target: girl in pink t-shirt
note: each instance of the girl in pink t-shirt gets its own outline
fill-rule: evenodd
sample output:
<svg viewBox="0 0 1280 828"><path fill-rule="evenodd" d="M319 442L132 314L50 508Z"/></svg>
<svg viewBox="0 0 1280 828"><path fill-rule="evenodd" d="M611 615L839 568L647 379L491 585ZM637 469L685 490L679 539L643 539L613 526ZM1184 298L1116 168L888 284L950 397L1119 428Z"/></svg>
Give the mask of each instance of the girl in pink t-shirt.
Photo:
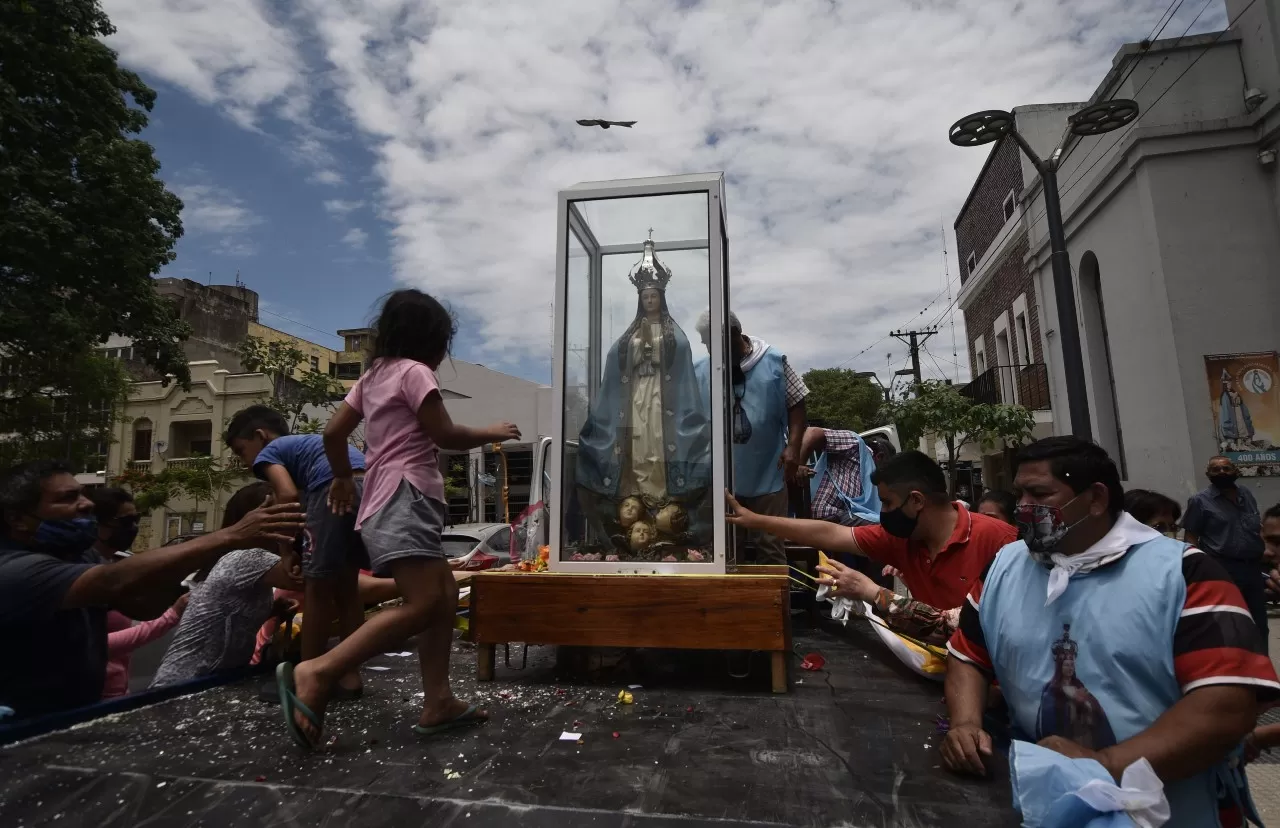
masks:
<svg viewBox="0 0 1280 828"><path fill-rule="evenodd" d="M520 438L519 428L507 422L483 429L454 424L444 406L435 371L448 354L455 329L453 317L437 300L415 289L390 293L378 318L370 368L332 418L324 433L325 449L334 475L328 501L335 514L349 514L356 492L346 444L360 421L365 421L367 470L356 523L375 574L394 578L404 604L379 613L326 654L298 665L280 664L276 674L285 721L294 741L311 750L320 745L324 711L338 679L371 658L417 634L424 690L424 708L413 730L423 736L485 721L488 713L451 695L448 673L458 590L440 540L445 523L444 483L439 464L439 447L458 451Z"/></svg>

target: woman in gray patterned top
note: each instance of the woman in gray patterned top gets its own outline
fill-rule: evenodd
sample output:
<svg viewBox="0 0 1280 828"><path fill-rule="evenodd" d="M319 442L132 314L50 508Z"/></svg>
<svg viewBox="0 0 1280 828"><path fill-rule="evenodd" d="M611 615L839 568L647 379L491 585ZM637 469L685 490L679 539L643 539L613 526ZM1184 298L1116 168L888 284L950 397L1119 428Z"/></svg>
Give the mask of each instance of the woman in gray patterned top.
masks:
<svg viewBox="0 0 1280 828"><path fill-rule="evenodd" d="M273 611L273 589L298 590L303 582L291 574L279 555L264 549L241 549L226 554L208 571L207 576L193 587L187 609L152 683L153 688L183 682L223 670L249 665L253 654L257 632ZM222 525L230 526L266 501L271 492L269 483L255 483L240 489L228 502Z"/></svg>

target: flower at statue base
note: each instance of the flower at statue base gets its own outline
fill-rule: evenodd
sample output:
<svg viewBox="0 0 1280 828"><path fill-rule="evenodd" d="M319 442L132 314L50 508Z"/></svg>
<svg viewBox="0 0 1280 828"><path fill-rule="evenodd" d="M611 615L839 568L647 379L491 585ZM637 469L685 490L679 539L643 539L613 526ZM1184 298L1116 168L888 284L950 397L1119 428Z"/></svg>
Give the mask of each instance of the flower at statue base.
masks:
<svg viewBox="0 0 1280 828"><path fill-rule="evenodd" d="M582 555L581 560L591 562L597 562L603 559L602 553L589 553Z"/></svg>
<svg viewBox="0 0 1280 828"><path fill-rule="evenodd" d="M585 559L583 553L579 552L574 552L569 559L572 561L581 561Z"/></svg>
<svg viewBox="0 0 1280 828"><path fill-rule="evenodd" d="M549 554L549 546L543 545L539 549L536 559L525 559L520 561L517 566L518 570L524 572L540 572L548 570Z"/></svg>
<svg viewBox="0 0 1280 828"><path fill-rule="evenodd" d="M639 497L632 496L624 498L619 504L617 515L619 524L622 528L627 529L646 516L646 510L643 502Z"/></svg>
<svg viewBox="0 0 1280 828"><path fill-rule="evenodd" d="M605 562L619 562L620 558L617 554L611 554L604 557Z"/></svg>
<svg viewBox="0 0 1280 828"><path fill-rule="evenodd" d="M707 556L703 550L695 549L690 549L687 553L687 560L691 562L704 562L707 560Z"/></svg>
<svg viewBox="0 0 1280 828"><path fill-rule="evenodd" d="M632 525L628 534L628 542L630 549L634 552L640 552L650 547L654 542L656 535L653 526L647 522L639 521Z"/></svg>
<svg viewBox="0 0 1280 828"><path fill-rule="evenodd" d="M679 562L675 555L669 554L661 558L662 562Z"/></svg>
<svg viewBox="0 0 1280 828"><path fill-rule="evenodd" d="M688 530L689 522L689 516L686 510L678 503L669 503L658 511L656 518L656 527L661 534L672 536L679 536Z"/></svg>

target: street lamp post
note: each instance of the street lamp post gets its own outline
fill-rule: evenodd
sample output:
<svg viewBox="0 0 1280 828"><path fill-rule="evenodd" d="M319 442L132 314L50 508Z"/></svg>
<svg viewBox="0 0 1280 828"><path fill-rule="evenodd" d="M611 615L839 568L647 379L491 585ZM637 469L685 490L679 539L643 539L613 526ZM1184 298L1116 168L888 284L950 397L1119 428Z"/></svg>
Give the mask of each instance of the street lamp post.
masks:
<svg viewBox="0 0 1280 828"><path fill-rule="evenodd" d="M1091 440L1091 427L1072 272L1065 240L1057 178L1066 138L1046 159L1041 159L1016 128L1014 114L999 110L989 110L972 114L956 122L949 130L949 140L957 146L968 147L983 145L1010 135L1036 169L1042 182L1051 251L1051 262L1070 418L1072 434ZM1101 101L1083 109L1068 118L1069 133L1079 136L1096 136L1119 129L1134 121L1138 114L1138 104L1132 100L1118 99Z"/></svg>

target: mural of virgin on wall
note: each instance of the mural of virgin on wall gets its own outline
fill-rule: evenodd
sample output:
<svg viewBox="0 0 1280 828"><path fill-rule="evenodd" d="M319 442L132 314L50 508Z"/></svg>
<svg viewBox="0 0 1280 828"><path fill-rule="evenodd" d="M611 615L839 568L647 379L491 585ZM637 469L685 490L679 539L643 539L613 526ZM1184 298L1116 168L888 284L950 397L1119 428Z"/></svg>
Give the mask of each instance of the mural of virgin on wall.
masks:
<svg viewBox="0 0 1280 828"><path fill-rule="evenodd" d="M673 273L656 257L652 239L645 242L642 258L628 276L637 293L637 316L607 352L601 382L579 436L575 475L582 509L589 528L586 540L567 550L569 560L704 562L712 560L710 526L696 516L704 510L711 484L711 424L695 375L689 340L669 312L665 293Z"/></svg>
<svg viewBox="0 0 1280 828"><path fill-rule="evenodd" d="M1276 386L1280 373L1280 363L1275 352L1205 356L1205 362L1217 451L1232 460L1245 476L1280 476L1280 391Z"/></svg>

